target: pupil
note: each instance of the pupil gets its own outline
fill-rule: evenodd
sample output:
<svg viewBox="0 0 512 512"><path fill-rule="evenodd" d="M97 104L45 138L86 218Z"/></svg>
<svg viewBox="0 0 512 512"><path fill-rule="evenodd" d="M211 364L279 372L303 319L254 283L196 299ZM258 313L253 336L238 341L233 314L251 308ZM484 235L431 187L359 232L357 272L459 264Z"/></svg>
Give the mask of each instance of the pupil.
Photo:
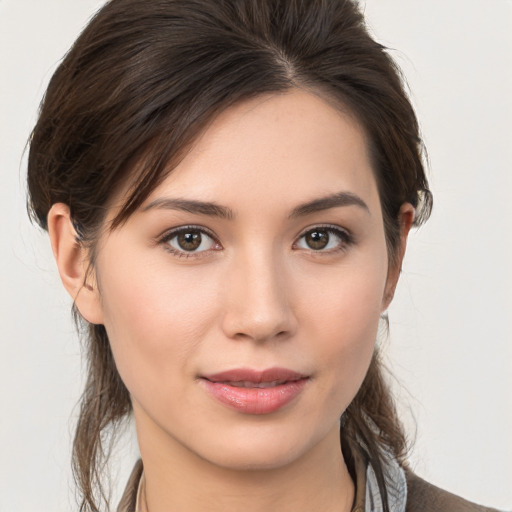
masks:
<svg viewBox="0 0 512 512"><path fill-rule="evenodd" d="M309 247L316 250L322 249L326 247L328 243L329 239L328 233L325 231L312 231L306 235L306 240Z"/></svg>
<svg viewBox="0 0 512 512"><path fill-rule="evenodd" d="M178 243L180 247L184 250L188 251L192 251L198 248L201 244L201 234L198 232L185 232L187 233L182 233L178 235Z"/></svg>

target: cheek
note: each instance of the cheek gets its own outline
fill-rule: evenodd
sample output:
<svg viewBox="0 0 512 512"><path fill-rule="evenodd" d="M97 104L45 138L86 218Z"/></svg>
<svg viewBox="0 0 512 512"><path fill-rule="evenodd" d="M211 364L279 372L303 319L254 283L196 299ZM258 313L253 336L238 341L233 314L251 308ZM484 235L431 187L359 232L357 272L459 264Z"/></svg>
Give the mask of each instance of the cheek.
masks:
<svg viewBox="0 0 512 512"><path fill-rule="evenodd" d="M310 334L310 339L316 339L316 354L318 358L319 374L323 376L323 385L328 391L327 407L341 408L340 413L347 407L357 392L367 372L374 349L381 313L383 295L386 282L386 268L377 261L377 264L352 268L346 272L340 271L338 279L327 279L314 295L303 306L309 320L307 327Z"/></svg>
<svg viewBox="0 0 512 512"><path fill-rule="evenodd" d="M358 371L360 366L367 360L373 351L380 315L380 301L370 294L362 293L358 290L353 293L345 295L334 302L336 309L325 322L326 337L330 342L330 350L334 355L333 361L341 365L350 374L353 370Z"/></svg>
<svg viewBox="0 0 512 512"><path fill-rule="evenodd" d="M134 258L126 258L115 266L106 259L102 267L109 270L102 275L100 266L99 277L105 324L118 370L131 395L137 396L142 388L156 389L162 386L164 379L170 387L178 386L182 376L191 372L197 346L215 320L214 300L216 288L213 282L196 272L194 276L183 272L170 272L168 267L157 263L139 262Z"/></svg>
<svg viewBox="0 0 512 512"><path fill-rule="evenodd" d="M387 259L384 251L378 251L377 254L383 253L381 258L377 257L359 258L357 253L353 259L357 264L348 261L334 270L330 269L315 274L309 273L308 283L301 287L306 290L310 293L304 293L301 302L304 317L308 317L312 328L313 324L328 338L334 340L338 337L349 343L359 344L358 340L365 340L375 330L382 311L384 290L386 286L387 274Z"/></svg>

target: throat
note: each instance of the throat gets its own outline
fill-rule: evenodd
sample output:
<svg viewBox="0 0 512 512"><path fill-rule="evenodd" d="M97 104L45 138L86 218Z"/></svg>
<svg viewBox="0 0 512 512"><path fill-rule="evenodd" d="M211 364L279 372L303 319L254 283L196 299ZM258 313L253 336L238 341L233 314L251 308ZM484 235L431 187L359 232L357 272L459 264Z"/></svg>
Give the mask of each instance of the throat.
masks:
<svg viewBox="0 0 512 512"><path fill-rule="evenodd" d="M266 512L273 510L288 512L350 512L354 503L355 487L345 464L339 443L339 430L336 429L308 452L281 466L267 469L228 468L213 464L207 460L187 455L181 447L166 453L151 443L141 443L141 452L144 463L144 474L140 482L139 503L140 512L167 512L171 510L185 510L189 512L240 512Z"/></svg>

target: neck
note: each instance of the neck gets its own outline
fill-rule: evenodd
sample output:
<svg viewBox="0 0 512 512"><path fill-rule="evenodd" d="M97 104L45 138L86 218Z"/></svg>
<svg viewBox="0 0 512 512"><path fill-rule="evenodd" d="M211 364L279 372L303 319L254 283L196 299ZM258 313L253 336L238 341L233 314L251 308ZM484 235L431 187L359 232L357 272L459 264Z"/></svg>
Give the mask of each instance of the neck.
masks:
<svg viewBox="0 0 512 512"><path fill-rule="evenodd" d="M283 466L267 469L236 469L221 467L201 458L167 436L142 429L138 427L138 436L144 468L145 480L143 500L144 512L167 512L173 510L224 512L261 512L271 510L283 512L309 512L313 510L320 512L350 512L354 499L354 486L345 464L341 450L338 429L334 429L323 440L302 456Z"/></svg>

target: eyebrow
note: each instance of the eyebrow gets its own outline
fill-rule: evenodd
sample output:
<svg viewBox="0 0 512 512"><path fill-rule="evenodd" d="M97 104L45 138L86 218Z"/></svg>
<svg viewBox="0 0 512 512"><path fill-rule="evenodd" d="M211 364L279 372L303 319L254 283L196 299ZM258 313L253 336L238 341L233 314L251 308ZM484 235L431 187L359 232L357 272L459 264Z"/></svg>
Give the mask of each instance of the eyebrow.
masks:
<svg viewBox="0 0 512 512"><path fill-rule="evenodd" d="M177 198L158 198L151 202L142 209L143 212L153 209L166 209L184 211L188 213L211 216L231 220L235 217L234 211L227 207L210 202L196 200ZM339 207L356 206L370 213L368 206L359 196L350 192L339 192L301 204L294 208L288 218L296 218L332 208Z"/></svg>
<svg viewBox="0 0 512 512"><path fill-rule="evenodd" d="M313 200L302 204L293 209L289 217L292 218L308 215L317 212L337 207L356 206L364 210L368 213L370 213L369 207L367 205L359 196L350 192L340 192Z"/></svg>
<svg viewBox="0 0 512 512"><path fill-rule="evenodd" d="M218 217L230 220L234 218L234 214L231 209L214 203L195 200L176 198L158 198L151 202L142 209L143 212L153 209L166 209L182 211L194 214L204 215Z"/></svg>

